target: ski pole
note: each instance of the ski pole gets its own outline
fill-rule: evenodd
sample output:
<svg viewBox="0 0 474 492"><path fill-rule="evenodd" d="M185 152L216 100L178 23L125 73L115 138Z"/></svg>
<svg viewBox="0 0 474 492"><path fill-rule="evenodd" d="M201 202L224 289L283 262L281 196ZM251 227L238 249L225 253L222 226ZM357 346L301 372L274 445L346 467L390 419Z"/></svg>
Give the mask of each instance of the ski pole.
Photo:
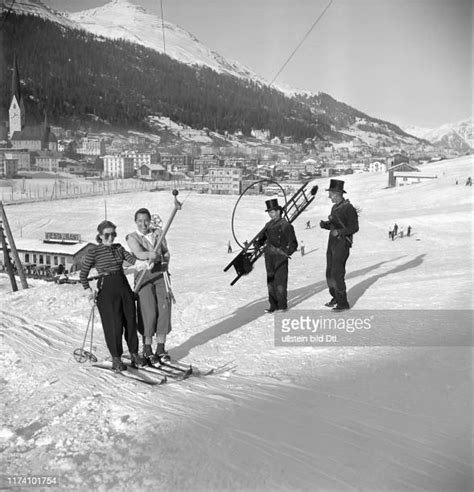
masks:
<svg viewBox="0 0 474 492"><path fill-rule="evenodd" d="M93 362L97 362L97 358L92 354L92 343L94 322L95 312L95 298L94 303L91 310L88 321L82 347L74 350L73 354L75 359L79 363L83 363L87 360L91 360ZM87 338L88 331L91 326L91 333L90 352L84 350Z"/></svg>
<svg viewBox="0 0 474 492"><path fill-rule="evenodd" d="M178 201L177 196L180 193L176 189L172 191L175 200L174 203L174 208L162 232L156 245L153 250L156 254L160 250L161 246L166 234L169 229L172 222L178 210L181 210L182 204ZM142 282L147 269L142 270L135 284L134 293L136 293L139 291L141 282ZM152 268L155 263L151 262L148 269Z"/></svg>
<svg viewBox="0 0 474 492"><path fill-rule="evenodd" d="M96 356L92 354L93 340L94 328L95 314L96 300L94 297L94 302L92 310L91 332L90 343L90 350L88 355L90 360L93 362L97 362L97 360Z"/></svg>

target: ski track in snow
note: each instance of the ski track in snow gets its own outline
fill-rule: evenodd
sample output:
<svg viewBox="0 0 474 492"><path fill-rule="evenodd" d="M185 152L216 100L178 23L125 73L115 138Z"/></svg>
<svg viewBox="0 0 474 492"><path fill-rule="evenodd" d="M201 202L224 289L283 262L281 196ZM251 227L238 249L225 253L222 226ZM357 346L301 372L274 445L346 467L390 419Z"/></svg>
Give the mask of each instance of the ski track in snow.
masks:
<svg viewBox="0 0 474 492"><path fill-rule="evenodd" d="M173 329L168 340L171 355L200 369L217 368L216 374L153 387L74 361L72 350L81 347L91 308L80 285L58 285L37 280L29 281L31 289L8 293L8 277L0 274L1 406L0 446L7 474L58 474L63 489L135 490L165 489L174 490L395 490L469 490L472 479L472 347L426 346L410 347L396 346L399 339L446 341L455 334L456 309L472 309L472 257L467 257L465 244L471 229L472 189L453 185L454 178L472 174L472 162L466 158L427 167L439 180L385 191L386 175L357 175L345 177L351 201L362 208L361 227L348 263L348 296L355 310L379 308L381 314L400 308L400 317L392 324L384 347L274 347L274 317L262 313L267 305L263 261L256 263L253 273L229 288L233 275L221 271L234 255L225 254L234 197L190 195L169 233L172 281L177 304L173 306ZM295 222L297 237L307 245L305 258L296 253L290 263L289 309L311 309L321 313L328 294L324 278L326 235L316 228L304 230L305 217L315 224L329 213L330 203L322 192L306 216ZM71 230L92 241L104 207L100 198L7 207L11 225L36 234L69 220ZM144 205L166 217L173 205L169 193L127 194L126 207L120 195L107 197L112 220L118 224L118 242L125 244L124 235L134 229L133 211ZM422 322L414 326L410 309L452 309L453 327L437 339ZM263 197L246 197L239 212L248 218L247 236L251 238L266 220L262 210ZM109 359L97 314L92 351L100 361ZM413 226L413 237L388 241L386 231L394 223ZM211 209L214 227L208 226Z"/></svg>

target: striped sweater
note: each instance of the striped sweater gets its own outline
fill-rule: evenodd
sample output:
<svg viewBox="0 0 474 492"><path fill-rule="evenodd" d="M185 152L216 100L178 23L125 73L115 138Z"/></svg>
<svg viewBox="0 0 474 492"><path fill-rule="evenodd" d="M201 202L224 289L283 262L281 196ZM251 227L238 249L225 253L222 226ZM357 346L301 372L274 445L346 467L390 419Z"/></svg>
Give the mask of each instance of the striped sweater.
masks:
<svg viewBox="0 0 474 492"><path fill-rule="evenodd" d="M123 246L119 244L113 244L109 247L102 244L101 243L88 251L82 263L80 274L80 280L85 290L90 287L87 278L91 268L95 267L99 274L112 273L121 271L124 260L131 264L135 264L136 258L123 248Z"/></svg>

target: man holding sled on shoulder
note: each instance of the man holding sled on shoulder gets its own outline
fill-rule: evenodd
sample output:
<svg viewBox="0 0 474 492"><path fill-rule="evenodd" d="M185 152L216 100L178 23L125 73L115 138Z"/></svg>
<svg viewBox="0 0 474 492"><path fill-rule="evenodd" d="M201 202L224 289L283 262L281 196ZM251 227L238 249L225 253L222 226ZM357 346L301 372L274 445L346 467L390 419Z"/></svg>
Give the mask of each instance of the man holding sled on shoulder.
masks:
<svg viewBox="0 0 474 492"><path fill-rule="evenodd" d="M298 244L293 226L282 216L283 209L278 203L278 199L272 199L265 202L267 207L266 211L269 215L271 219L265 226L257 241L261 245L265 245L265 252L264 252L269 300L270 305L266 312L271 313L277 311L285 311L287 307L288 260L293 253L297 250Z"/></svg>

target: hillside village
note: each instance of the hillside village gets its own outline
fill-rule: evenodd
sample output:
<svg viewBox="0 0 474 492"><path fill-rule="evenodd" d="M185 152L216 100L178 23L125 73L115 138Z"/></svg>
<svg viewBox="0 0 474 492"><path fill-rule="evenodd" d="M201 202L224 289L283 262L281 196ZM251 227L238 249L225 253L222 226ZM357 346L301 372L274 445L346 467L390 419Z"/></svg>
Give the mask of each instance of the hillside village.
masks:
<svg viewBox="0 0 474 492"><path fill-rule="evenodd" d="M304 142L294 142L292 138L272 136L269 130L253 129L250 137L240 132L220 134L207 129L199 130L184 126L162 116L150 116L148 122L154 131L149 133L133 131L90 131L86 129L72 129L50 125L46 113L43 120L36 125L26 125L25 107L20 84L20 72L15 58L12 73L11 101L7 121L3 121L0 127L0 177L6 179L37 177L54 177L57 173L102 180L123 179L136 179L152 182L169 182L205 192L220 194L239 194L255 180L271 179L292 184L316 178L355 173L392 171L392 176L387 179L388 187L422 181L425 177L416 166L424 163L460 156L462 151L447 148L440 149L422 140L410 145L370 145L357 137L341 142L307 138ZM253 192L265 192L265 185ZM390 169L404 163L404 168Z"/></svg>

